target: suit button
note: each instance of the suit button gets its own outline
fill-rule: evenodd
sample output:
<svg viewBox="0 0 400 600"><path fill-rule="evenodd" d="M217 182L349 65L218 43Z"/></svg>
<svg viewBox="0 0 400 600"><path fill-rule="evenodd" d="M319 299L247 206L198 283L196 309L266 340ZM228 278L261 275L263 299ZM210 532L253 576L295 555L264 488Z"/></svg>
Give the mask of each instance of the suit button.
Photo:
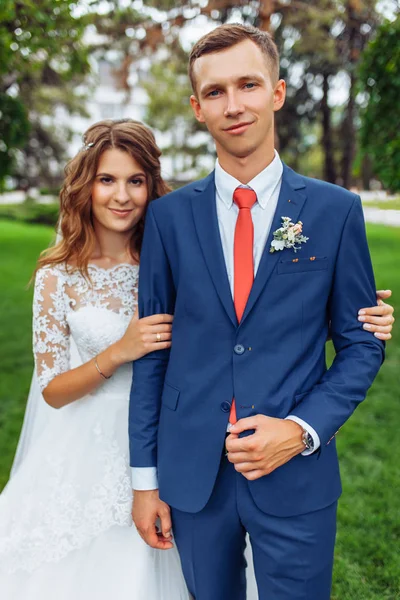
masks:
<svg viewBox="0 0 400 600"><path fill-rule="evenodd" d="M245 351L245 349L243 345L239 344L234 346L234 352L238 355L242 355Z"/></svg>
<svg viewBox="0 0 400 600"><path fill-rule="evenodd" d="M221 403L220 407L222 411L226 413L230 412L231 408L231 404L229 402L225 401Z"/></svg>

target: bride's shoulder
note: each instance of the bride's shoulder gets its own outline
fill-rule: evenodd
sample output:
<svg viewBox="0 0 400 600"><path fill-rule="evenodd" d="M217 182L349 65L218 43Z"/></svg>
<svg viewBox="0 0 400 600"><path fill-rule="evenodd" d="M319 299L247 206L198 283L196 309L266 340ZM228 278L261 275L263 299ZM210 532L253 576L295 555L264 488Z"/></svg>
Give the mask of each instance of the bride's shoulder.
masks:
<svg viewBox="0 0 400 600"><path fill-rule="evenodd" d="M66 265L64 264L49 264L41 267L37 270L37 275L60 275L60 276L64 275L67 271Z"/></svg>
<svg viewBox="0 0 400 600"><path fill-rule="evenodd" d="M65 265L61 264L52 264L48 265L44 265L37 270L35 278L35 282L36 286L45 284L47 282L65 282L67 275L67 270Z"/></svg>

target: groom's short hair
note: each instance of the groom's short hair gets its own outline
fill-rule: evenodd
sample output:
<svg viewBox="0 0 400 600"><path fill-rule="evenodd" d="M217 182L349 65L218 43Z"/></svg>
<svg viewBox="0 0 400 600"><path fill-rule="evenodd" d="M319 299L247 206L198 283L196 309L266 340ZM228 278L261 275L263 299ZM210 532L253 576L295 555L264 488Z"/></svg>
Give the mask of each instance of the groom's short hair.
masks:
<svg viewBox="0 0 400 600"><path fill-rule="evenodd" d="M269 33L252 26L239 24L226 24L219 26L199 39L192 49L189 58L189 67L188 71L192 89L196 95L196 82L194 74L194 64L197 59L204 55L219 52L234 46L246 40L250 40L257 45L265 56L270 70L272 82L275 83L279 80L279 53L276 45L272 37Z"/></svg>

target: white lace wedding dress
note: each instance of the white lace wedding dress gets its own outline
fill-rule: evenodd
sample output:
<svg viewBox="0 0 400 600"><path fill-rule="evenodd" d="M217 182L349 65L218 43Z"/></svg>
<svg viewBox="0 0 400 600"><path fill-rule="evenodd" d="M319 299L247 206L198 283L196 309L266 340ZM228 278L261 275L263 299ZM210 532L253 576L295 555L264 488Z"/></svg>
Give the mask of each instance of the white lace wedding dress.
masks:
<svg viewBox="0 0 400 600"><path fill-rule="evenodd" d="M91 394L59 410L49 409L45 427L20 464L0 497L0 599L6 600L188 600L177 550L155 551L142 541L131 521L132 498L128 452L128 406L131 381L131 365L125 365ZM92 287L78 271L68 273L63 267L45 267L36 276L34 304L34 346L36 369L40 388L44 389L54 377L70 368L70 343L72 338L78 349L81 361L86 362L122 336L136 307L138 267L125 264L109 269L89 265Z"/></svg>

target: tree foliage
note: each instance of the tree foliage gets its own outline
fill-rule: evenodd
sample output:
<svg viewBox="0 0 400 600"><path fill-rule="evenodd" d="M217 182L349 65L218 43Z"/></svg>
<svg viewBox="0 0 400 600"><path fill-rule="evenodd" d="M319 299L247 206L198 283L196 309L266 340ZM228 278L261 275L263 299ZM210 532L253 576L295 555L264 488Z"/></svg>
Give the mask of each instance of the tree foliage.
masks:
<svg viewBox="0 0 400 600"><path fill-rule="evenodd" d="M73 15L76 5L72 0L2 0L0 7L0 110L2 115L0 155L0 183L10 171L22 185L35 184L52 178L52 167L63 158L68 138L68 130L62 130L54 124L55 111L61 107L70 113L83 112L83 104L76 91L76 87L85 77L89 71L88 50L81 41L86 25L85 19Z"/></svg>
<svg viewBox="0 0 400 600"><path fill-rule="evenodd" d="M320 142L323 153L323 177L328 181L340 183L346 187L351 185L352 166L356 150L355 144L358 121L358 109L355 90L357 77L356 69L363 49L382 18L376 10L376 0L321 0L317 3L289 2L278 8L279 1L274 3L280 12L281 19L274 33L280 52L282 65L288 65L281 71L288 84L287 101L277 119L282 150L287 150L296 162L309 152L310 144L305 143L308 138L303 135L305 123L312 131L320 130ZM331 94L332 86L338 73L342 75L348 95L340 110L333 110Z"/></svg>
<svg viewBox="0 0 400 600"><path fill-rule="evenodd" d="M380 27L375 39L370 43L364 54L360 69L360 78L361 90L367 94L367 104L362 112L361 143L363 151L370 157L375 172L385 186L392 191L400 191L400 138L398 128L400 121L400 25L400 17L392 23L386 23Z"/></svg>
<svg viewBox="0 0 400 600"><path fill-rule="evenodd" d="M204 153L210 153L210 145L197 135L200 126L194 121L188 102L190 91L186 74L187 52L182 49L182 30L200 17L216 25L230 20L240 20L270 31L275 39L281 53L281 75L286 79L288 91L285 106L277 115L280 154L295 168L308 164L305 158L312 152L309 175L323 175L328 180L350 185L358 123L357 66L363 49L382 19L376 10L377 0L321 0L316 3L294 0L154 0L131 4L117 0L88 0L78 14L76 0L2 0L0 7L0 111L3 117L0 151L5 158L0 176L9 171L11 159L18 158L14 172L22 184L26 177L32 183L43 177L52 180L52 165L59 163L68 141L68 132L56 126L54 116L61 106L69 113L83 111L84 99L79 96L79 84L89 75L89 53L113 63L118 87L126 92L126 100L134 98L137 82L147 90L149 102L146 117L150 125L161 131L171 133L171 142L162 149L174 159L176 169L196 167ZM333 108L331 101L332 83L338 73L347 73L348 99L341 108ZM83 34L90 31L90 46L82 44ZM322 152L314 152L314 144L320 144Z"/></svg>
<svg viewBox="0 0 400 600"><path fill-rule="evenodd" d="M2 188L2 183L7 175L11 173L14 161L14 153L17 148L21 148L26 141L30 128L26 110L20 100L11 97L4 93L0 93L0 191Z"/></svg>
<svg viewBox="0 0 400 600"><path fill-rule="evenodd" d="M200 132L206 130L194 118L189 99L192 92L187 73L187 54L181 47L175 47L175 51L166 58L153 63L142 84L148 95L148 101L145 120L152 127L158 130L169 134L170 141L162 146L163 154L170 156L172 165L172 172L167 174L175 180L181 178L183 173L194 170L198 173L200 169L199 160L203 155L212 154L213 147L208 136L196 135Z"/></svg>
<svg viewBox="0 0 400 600"><path fill-rule="evenodd" d="M152 83L149 113L149 119L159 121L154 108L163 105L168 114L176 107L176 121L190 134L193 118L190 112L184 111L176 103L176 89L172 84L168 93L165 84L168 70L174 70L179 54L177 40L181 28L200 15L205 16L217 25L236 18L270 31L273 35L280 51L281 59L281 75L287 82L287 100L282 110L276 115L279 147L283 157L296 168L315 143L320 143L323 151L323 165L320 171L314 169L310 174L324 176L327 180L349 186L351 182L352 165L356 150L355 146L358 111L355 89L357 77L356 68L363 48L379 23L380 17L376 10L376 0L321 0L317 3L306 3L301 0L210 0L206 2L198 0L165 1L151 3L163 12L163 24L158 42L167 48L169 62L164 56L160 62L160 68L154 67L151 74ZM348 98L341 110L334 113L330 102L332 82L338 73L347 73ZM145 20L141 23L146 33L142 37L143 49L152 30L152 24ZM155 75L165 80L157 86ZM305 136L305 130L313 133ZM153 59L157 63L157 53Z"/></svg>

